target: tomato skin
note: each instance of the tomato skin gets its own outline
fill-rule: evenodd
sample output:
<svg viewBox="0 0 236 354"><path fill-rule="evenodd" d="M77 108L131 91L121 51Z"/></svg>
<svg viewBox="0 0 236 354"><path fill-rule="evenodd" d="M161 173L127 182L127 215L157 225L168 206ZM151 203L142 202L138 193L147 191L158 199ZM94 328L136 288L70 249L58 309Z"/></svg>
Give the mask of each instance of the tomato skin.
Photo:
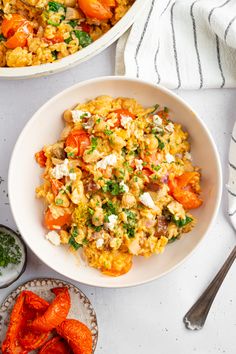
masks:
<svg viewBox="0 0 236 354"><path fill-rule="evenodd" d="M45 42L51 45L52 44L54 44L64 42L64 39L62 35L58 34L57 33L54 37L49 39L45 37L42 38L44 42Z"/></svg>
<svg viewBox="0 0 236 354"><path fill-rule="evenodd" d="M72 352L68 345L62 337L56 336L44 344L44 346L40 349L39 354L70 354L70 353L72 354Z"/></svg>
<svg viewBox="0 0 236 354"><path fill-rule="evenodd" d="M40 166L41 168L46 167L46 164L47 158L43 150L40 151L35 154L36 163L37 162Z"/></svg>
<svg viewBox="0 0 236 354"><path fill-rule="evenodd" d="M90 329L84 324L77 320L71 319L67 319L61 323L57 328L57 331L59 335L66 339L72 349L74 354L92 354L93 350L92 349L92 335Z"/></svg>
<svg viewBox="0 0 236 354"><path fill-rule="evenodd" d="M46 227L50 230L60 230L60 229L71 221L71 216L70 214L66 214L55 219L53 217L51 212L50 209L47 209L46 213L45 211L44 222Z"/></svg>
<svg viewBox="0 0 236 354"><path fill-rule="evenodd" d="M51 179L51 185L52 191L55 196L57 196L60 189L62 189L63 185L64 186L63 182L62 182L59 180L55 179Z"/></svg>
<svg viewBox="0 0 236 354"><path fill-rule="evenodd" d="M117 115L117 120L114 124L113 128L120 127L121 125L121 120L122 116L131 117L129 118L135 119L136 117L136 116L127 110L125 109L118 109L116 110L115 110L111 113L116 113Z"/></svg>
<svg viewBox="0 0 236 354"><path fill-rule="evenodd" d="M100 20L104 20L109 19L112 17L112 13L110 10L110 6L108 6L106 5L107 1L99 0L78 0L78 4L79 6L86 16L92 18Z"/></svg>
<svg viewBox="0 0 236 354"><path fill-rule="evenodd" d="M186 172L181 175L173 178L169 178L168 184L169 188L170 189L169 194L173 196L173 198L183 205L184 209L188 210L197 208L201 206L202 205L202 201L198 196L198 194L194 192L193 188L192 190L191 182L195 177L197 173L195 172Z"/></svg>
<svg viewBox="0 0 236 354"><path fill-rule="evenodd" d="M35 332L31 330L29 330L26 326L24 333L21 333L21 335L19 339L21 344L23 347L25 349L29 351L35 350L42 346L48 339L50 334L50 332L44 333Z"/></svg>
<svg viewBox="0 0 236 354"><path fill-rule="evenodd" d="M66 147L70 147L76 150L76 156L82 157L85 150L90 146L90 142L89 133L88 135L85 131L76 129L78 130L73 130L69 135L66 140Z"/></svg>
<svg viewBox="0 0 236 354"><path fill-rule="evenodd" d="M87 32L85 33L90 33L91 27L89 24L82 22L84 23L80 23L82 24L80 25L82 29L82 31Z"/></svg>
<svg viewBox="0 0 236 354"><path fill-rule="evenodd" d="M27 45L27 40L33 33L33 28L30 23L30 22L25 19L25 18L18 14L13 14L10 19L5 18L3 21L2 25L2 29L3 35L8 39L5 43L6 47L10 49L13 49L17 47L23 47Z"/></svg>

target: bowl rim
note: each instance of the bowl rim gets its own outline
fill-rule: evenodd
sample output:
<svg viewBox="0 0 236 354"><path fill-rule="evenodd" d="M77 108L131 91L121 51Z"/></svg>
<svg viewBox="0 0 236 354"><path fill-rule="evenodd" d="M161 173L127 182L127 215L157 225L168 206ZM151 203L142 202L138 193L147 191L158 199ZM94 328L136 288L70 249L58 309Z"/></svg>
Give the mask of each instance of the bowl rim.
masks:
<svg viewBox="0 0 236 354"><path fill-rule="evenodd" d="M52 63L49 63L32 66L20 67L6 67L0 68L0 79L19 79L34 78L52 74L69 69L89 59L98 54L109 46L125 32L134 22L141 10L146 4L147 0L136 0L123 17L110 29L103 35L95 41L86 47L81 50L77 52Z"/></svg>
<svg viewBox="0 0 236 354"><path fill-rule="evenodd" d="M147 81L125 76L104 76L100 77L82 81L73 85L53 96L38 109L28 121L22 130L15 144L10 160L8 175L8 188L10 207L16 224L22 236L23 240L40 261L58 273L70 279L86 285L104 288L123 288L137 286L151 282L164 276L174 270L189 258L197 249L204 238L210 230L216 218L220 205L222 193L222 171L220 159L215 143L208 128L203 120L199 116L190 106L185 100L180 97L175 93L168 89L160 85L154 84ZM105 81L127 81L150 86L151 88L158 89L172 98L172 99L177 101L191 111L194 115L198 122L205 132L214 152L216 163L216 177L217 185L215 206L206 230L202 235L195 247L182 259L163 273L141 281L131 281L126 284L103 284L101 285L92 281L81 281L72 276L68 276L66 272L57 271L47 262L41 260L40 256L33 251L25 238L20 225L17 221L17 213L13 202L14 198L12 192L12 184L14 184L14 165L13 165L18 148L21 143L24 134L37 119L38 114L44 109L51 105L55 101L69 92L82 87Z"/></svg>

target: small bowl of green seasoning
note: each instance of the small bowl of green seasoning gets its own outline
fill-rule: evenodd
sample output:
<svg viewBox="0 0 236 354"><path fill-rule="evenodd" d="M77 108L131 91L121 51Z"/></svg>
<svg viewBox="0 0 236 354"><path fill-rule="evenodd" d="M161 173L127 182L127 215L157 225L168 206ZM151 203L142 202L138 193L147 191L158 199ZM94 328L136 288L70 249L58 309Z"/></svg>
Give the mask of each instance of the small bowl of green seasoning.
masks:
<svg viewBox="0 0 236 354"><path fill-rule="evenodd" d="M11 229L3 225L0 225L0 289L7 287L19 278L23 273L25 269L26 265L27 252L26 247L20 236L15 232Z"/></svg>

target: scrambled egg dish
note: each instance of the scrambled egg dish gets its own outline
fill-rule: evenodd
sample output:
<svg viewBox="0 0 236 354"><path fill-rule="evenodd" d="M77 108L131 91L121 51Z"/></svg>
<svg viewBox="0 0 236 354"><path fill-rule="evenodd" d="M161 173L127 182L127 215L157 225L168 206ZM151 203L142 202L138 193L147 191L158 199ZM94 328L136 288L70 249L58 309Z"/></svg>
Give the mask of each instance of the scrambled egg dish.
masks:
<svg viewBox="0 0 236 354"><path fill-rule="evenodd" d="M64 111L65 128L56 144L44 146L42 150L36 154L36 160L43 169L43 184L36 189L37 196L46 200L46 208L44 216L44 224L48 231L46 238L55 245L65 245L75 252L81 247L88 264L111 276L118 276L126 273L131 269L133 256L148 256L163 252L165 246L193 228L196 222L189 210L200 207L202 203L200 196L200 170L192 164L187 132L183 131L180 124L170 120L168 108L157 105L145 109L133 98L113 98L109 96L102 96Z"/></svg>
<svg viewBox="0 0 236 354"><path fill-rule="evenodd" d="M58 0L54 1L44 0L0 0L0 67L18 67L36 65L50 63L74 53L87 46L105 33L118 21L123 17L134 1L135 0Z"/></svg>

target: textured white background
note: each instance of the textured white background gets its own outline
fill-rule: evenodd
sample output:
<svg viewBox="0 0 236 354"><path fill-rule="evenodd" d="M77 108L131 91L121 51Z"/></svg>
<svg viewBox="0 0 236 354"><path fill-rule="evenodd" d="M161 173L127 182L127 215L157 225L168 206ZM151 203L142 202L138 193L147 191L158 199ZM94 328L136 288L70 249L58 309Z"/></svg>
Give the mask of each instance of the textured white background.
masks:
<svg viewBox="0 0 236 354"><path fill-rule="evenodd" d="M228 222L226 211L227 203L225 189L222 204L215 224L196 251L193 256L174 271L161 279L143 286L120 290L94 288L76 284L85 292L92 302L97 313L99 324L99 339L96 354L192 354L225 353L232 354L236 353L236 265L233 266L217 296L204 328L198 332L191 332L185 329L182 321L182 317L208 284L231 250L235 242L235 234ZM0 175L4 180L0 185L0 223L15 228L8 201L7 192L7 175L10 156L15 142L25 124L36 110L46 101L60 91L80 81L103 75L111 75L114 71L115 48L113 45L103 53L78 67L49 77L19 81L0 81ZM236 117L236 90L205 90L200 91L181 91L177 93L187 101L201 116L207 124L216 142L221 158L225 183L227 178L227 158L231 131ZM45 266L29 251L27 270L21 278L8 289L0 290L0 301L13 289L22 282L37 277L61 277ZM33 238L35 230L31 230Z"/></svg>

